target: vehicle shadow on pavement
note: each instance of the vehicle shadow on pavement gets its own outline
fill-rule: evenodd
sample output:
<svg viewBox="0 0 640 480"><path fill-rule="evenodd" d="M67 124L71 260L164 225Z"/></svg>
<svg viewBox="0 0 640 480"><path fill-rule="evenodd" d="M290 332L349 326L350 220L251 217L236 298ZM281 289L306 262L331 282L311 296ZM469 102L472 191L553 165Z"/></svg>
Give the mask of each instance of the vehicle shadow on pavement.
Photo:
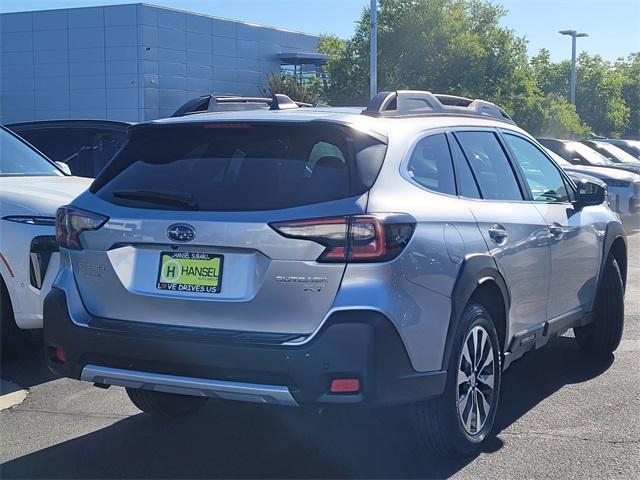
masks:
<svg viewBox="0 0 640 480"><path fill-rule="evenodd" d="M44 361L44 348L41 334L36 334L34 338L30 339L24 350L16 357L2 360L0 364L0 376L4 379L15 383L25 388L29 388L41 384L48 382L57 378L54 374L49 371Z"/></svg>
<svg viewBox="0 0 640 480"><path fill-rule="evenodd" d="M563 336L551 341L547 346L539 350L528 354L520 360L515 362L504 374L498 413L494 430L497 434L511 425L541 402L566 385L584 382L594 378L605 372L612 364L614 360L614 354L609 354L603 357L599 357L582 352L573 337Z"/></svg>
<svg viewBox="0 0 640 480"><path fill-rule="evenodd" d="M363 477L380 478L447 478L475 459L471 458L453 461L435 458L420 450L403 421L406 409L388 411L384 414L363 410L345 410L313 415L294 410L212 402L201 414L181 420L159 421L144 415L136 415L94 432L5 463L1 468L1 478L198 478L207 477L230 478L329 478ZM501 448L500 432L565 385L588 380L606 371L613 361L613 356L598 360L580 353L572 338L562 337L552 342L547 348L529 355L513 365L505 374L496 431L498 436L489 442L486 455Z"/></svg>

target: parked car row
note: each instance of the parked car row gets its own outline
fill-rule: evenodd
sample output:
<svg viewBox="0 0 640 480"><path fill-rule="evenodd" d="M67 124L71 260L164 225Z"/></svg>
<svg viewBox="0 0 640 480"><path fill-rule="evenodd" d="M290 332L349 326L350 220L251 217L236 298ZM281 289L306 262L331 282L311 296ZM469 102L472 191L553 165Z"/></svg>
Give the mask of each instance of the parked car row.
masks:
<svg viewBox="0 0 640 480"><path fill-rule="evenodd" d="M564 169L574 175L590 175L600 179L607 184L609 191L609 199L613 209L623 215L640 213L640 142L628 140L588 140L578 141L543 138L537 139ZM637 158L630 154L637 148ZM629 151L622 150L618 145L624 145Z"/></svg>
<svg viewBox="0 0 640 480"><path fill-rule="evenodd" d="M606 184L583 174L599 176L612 185L631 171L590 166L560 168L566 155L557 160L497 106L483 101L417 91L396 91L377 94L365 109L301 108L285 96L242 103L239 111L212 111L212 99L228 108L234 102L209 98L189 108L208 110L110 130L103 124L74 144L62 141L63 126L43 123L16 126L25 136L95 181L72 176L16 135L2 128L0 182L2 306L2 354L19 344L19 330L44 326L45 360L55 374L104 386L124 386L131 401L143 412L165 418L194 414L210 399L293 406L405 406L427 447L447 456L477 453L494 428L503 371L515 360L573 327L579 347L593 355L610 354L619 344L623 330L627 248L620 217L609 209ZM562 144L588 159L581 146ZM632 202L620 192L618 204Z"/></svg>
<svg viewBox="0 0 640 480"><path fill-rule="evenodd" d="M596 166L575 165L569 162L551 150L545 147L548 154L575 180L587 176L598 179L607 185L608 189L608 196L610 205L613 210L623 215L632 214L636 214L640 212L640 175L622 170Z"/></svg>

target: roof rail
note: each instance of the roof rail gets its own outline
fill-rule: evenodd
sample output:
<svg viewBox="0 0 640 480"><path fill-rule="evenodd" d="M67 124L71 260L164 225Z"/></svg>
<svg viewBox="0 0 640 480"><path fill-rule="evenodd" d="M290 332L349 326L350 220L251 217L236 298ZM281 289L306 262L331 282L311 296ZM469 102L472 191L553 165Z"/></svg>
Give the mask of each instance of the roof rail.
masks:
<svg viewBox="0 0 640 480"><path fill-rule="evenodd" d="M377 117L395 117L441 115L462 115L478 117L489 117L493 119L513 124L516 124L505 111L493 103L481 100L442 94L434 94L428 91L408 90L400 90L393 92L381 92L371 99L367 107L362 113L366 115Z"/></svg>
<svg viewBox="0 0 640 480"><path fill-rule="evenodd" d="M231 95L223 95L207 94L189 100L174 112L171 116L174 117L196 114L220 111L229 111L265 109L270 109L275 110L287 108L304 107L312 107L313 105L301 102L293 102L287 95L278 94L275 102L276 108L273 107L274 103L274 97L255 97ZM285 105L289 105L289 101L295 106L283 107Z"/></svg>

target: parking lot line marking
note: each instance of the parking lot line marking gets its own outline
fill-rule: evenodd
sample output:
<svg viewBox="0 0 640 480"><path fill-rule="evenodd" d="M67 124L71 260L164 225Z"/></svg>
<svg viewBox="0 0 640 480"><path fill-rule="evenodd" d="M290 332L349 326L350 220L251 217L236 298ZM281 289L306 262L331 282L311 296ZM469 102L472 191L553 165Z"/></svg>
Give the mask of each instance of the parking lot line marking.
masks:
<svg viewBox="0 0 640 480"><path fill-rule="evenodd" d="M23 402L27 396L28 393L27 390L19 389L1 396L0 397L0 411L16 406Z"/></svg>

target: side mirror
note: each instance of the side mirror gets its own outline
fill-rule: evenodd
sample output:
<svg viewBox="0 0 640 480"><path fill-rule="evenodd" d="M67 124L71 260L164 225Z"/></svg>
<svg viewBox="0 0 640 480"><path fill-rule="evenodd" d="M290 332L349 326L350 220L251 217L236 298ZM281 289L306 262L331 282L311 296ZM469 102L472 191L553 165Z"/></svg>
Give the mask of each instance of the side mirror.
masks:
<svg viewBox="0 0 640 480"><path fill-rule="evenodd" d="M64 173L68 175L72 175L72 173L68 165L65 163L59 161L55 161L56 166L61 169Z"/></svg>
<svg viewBox="0 0 640 480"><path fill-rule="evenodd" d="M606 184L599 182L591 181L585 178L582 178L575 181L578 190L576 196L576 204L581 207L600 205L607 201L608 194Z"/></svg>

